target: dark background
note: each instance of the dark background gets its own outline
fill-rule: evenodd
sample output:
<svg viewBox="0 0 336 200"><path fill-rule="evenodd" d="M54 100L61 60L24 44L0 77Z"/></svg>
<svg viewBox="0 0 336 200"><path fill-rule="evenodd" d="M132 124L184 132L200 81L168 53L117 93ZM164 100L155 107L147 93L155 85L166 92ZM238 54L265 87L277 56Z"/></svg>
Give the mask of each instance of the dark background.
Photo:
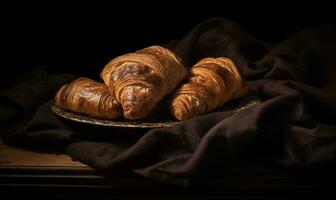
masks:
<svg viewBox="0 0 336 200"><path fill-rule="evenodd" d="M328 23L336 24L332 6L322 1L314 2L304 2L295 4L291 2L266 2L258 4L241 1L231 2L227 1L217 2L206 1L190 2L183 6L181 2L167 1L159 1L145 4L141 3L123 2L112 2L108 5L72 4L74 5L52 3L22 4L18 3L4 8L5 13L3 17L4 21L2 30L3 36L5 57L0 67L9 73L1 73L2 87L17 81L17 77L37 66L45 66L48 72L53 73L67 72L82 76L88 76L92 78L97 78L101 69L107 61L118 55L129 52L154 44L164 44L175 39L180 39L199 23L209 18L218 16L233 20L261 40L276 43L295 32L314 25Z"/></svg>

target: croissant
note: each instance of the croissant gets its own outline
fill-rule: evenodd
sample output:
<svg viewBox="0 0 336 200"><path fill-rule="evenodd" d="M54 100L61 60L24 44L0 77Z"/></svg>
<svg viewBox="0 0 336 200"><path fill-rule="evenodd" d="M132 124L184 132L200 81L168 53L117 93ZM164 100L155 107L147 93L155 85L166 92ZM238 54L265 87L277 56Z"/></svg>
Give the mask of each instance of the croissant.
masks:
<svg viewBox="0 0 336 200"><path fill-rule="evenodd" d="M64 85L57 93L55 97L55 101L56 105L66 110L78 113L85 114L90 116L99 118L112 119L121 116L122 112L121 106L116 100L110 93L106 85L87 78L82 77L75 80L69 84Z"/></svg>
<svg viewBox="0 0 336 200"><path fill-rule="evenodd" d="M186 71L179 57L169 50L160 46L151 46L138 51L120 56L112 60L105 66L100 75L103 80L117 100L122 105L123 111L123 116L128 119L142 119L146 117L160 100L167 94L173 91L182 79L184 79L186 75Z"/></svg>
<svg viewBox="0 0 336 200"><path fill-rule="evenodd" d="M246 85L239 71L233 62L229 58L221 57L219 58L206 58L201 60L192 67L185 83L179 86L173 94L170 103L170 111L174 117L180 120L185 120L201 114L213 111L217 107L221 106L229 100L243 96L247 91Z"/></svg>

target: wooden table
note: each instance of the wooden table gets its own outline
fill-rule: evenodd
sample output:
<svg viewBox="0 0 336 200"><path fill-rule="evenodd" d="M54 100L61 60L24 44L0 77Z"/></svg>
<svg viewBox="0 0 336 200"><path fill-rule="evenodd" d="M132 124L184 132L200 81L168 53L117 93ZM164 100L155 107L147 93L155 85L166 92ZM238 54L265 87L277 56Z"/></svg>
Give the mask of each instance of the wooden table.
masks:
<svg viewBox="0 0 336 200"><path fill-rule="evenodd" d="M72 160L68 155L64 154L55 153L55 154L50 153L40 152L30 150L4 145L0 145L0 166L4 166L27 167L75 167L79 168L88 169L88 166L77 161Z"/></svg>
<svg viewBox="0 0 336 200"><path fill-rule="evenodd" d="M77 161L72 160L70 156L63 154L38 152L30 150L14 147L4 145L0 145L0 195L7 193L12 197L24 198L28 197L46 199L63 199L69 197L91 199L89 198L98 199L113 196L113 197L120 196L135 197L134 195L145 188L155 191L160 185L144 178L135 175L125 174L118 176L109 177L101 175L90 167ZM133 194L133 196L129 194L130 190Z"/></svg>
<svg viewBox="0 0 336 200"><path fill-rule="evenodd" d="M201 188L184 189L159 183L131 174L126 174L109 176L101 175L89 166L73 160L67 155L62 154L38 152L4 145L0 145L0 195L8 194L13 198L56 199L72 198L77 199L191 199L244 199L248 198L261 199L286 199L290 197L313 199L328 196L336 196L333 192L336 188L336 184L332 184L336 177L335 173L322 176L314 176L304 175L294 176L272 169L268 169L252 166L241 166L237 169L228 168L222 170L220 177L214 177L210 184L205 183Z"/></svg>

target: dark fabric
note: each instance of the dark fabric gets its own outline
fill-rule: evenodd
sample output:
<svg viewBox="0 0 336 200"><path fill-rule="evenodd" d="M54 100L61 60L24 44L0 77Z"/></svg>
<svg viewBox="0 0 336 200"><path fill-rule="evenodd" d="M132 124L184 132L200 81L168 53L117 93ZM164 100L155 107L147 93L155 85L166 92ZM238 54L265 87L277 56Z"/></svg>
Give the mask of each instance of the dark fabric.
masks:
<svg viewBox="0 0 336 200"><path fill-rule="evenodd" d="M54 146L61 145L72 157L103 171L115 172L120 170L133 172L149 178L185 186L193 183L193 178L201 174L214 173L214 169L219 169L237 158L253 159L285 167L302 169L313 166L333 163L336 143L336 29L330 25L323 25L310 28L297 33L275 45L266 44L250 35L243 29L229 20L214 17L198 25L179 41L175 41L167 46L173 50L181 57L186 66L191 66L201 58L225 56L234 60L248 82L249 92L263 100L259 105L237 112L218 110L212 113L199 116L169 128L153 129L147 132L137 130L129 131L95 127L88 127L64 120L55 116L50 109L52 102L51 98L60 86L74 78L66 75L52 75L30 76L32 80L25 80L15 86L1 92L1 131L5 143L15 145Z"/></svg>

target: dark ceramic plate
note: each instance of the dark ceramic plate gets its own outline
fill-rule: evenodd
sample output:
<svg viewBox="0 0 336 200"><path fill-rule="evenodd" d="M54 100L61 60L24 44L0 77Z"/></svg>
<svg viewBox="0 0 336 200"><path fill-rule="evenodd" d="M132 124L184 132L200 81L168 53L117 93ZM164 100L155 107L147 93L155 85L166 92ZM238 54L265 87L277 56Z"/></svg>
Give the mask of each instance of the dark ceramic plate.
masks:
<svg viewBox="0 0 336 200"><path fill-rule="evenodd" d="M109 120L99 119L88 116L83 115L67 111L53 104L52 108L53 112L61 117L69 120L87 124L119 128L141 128L146 129L157 128L168 127L176 124L180 122L169 119L161 119L157 116L151 117L142 121L128 121L124 119ZM233 112L239 112L243 110L254 106L260 104L260 99L254 96L245 95L246 96L238 100L228 102L226 105L214 111L225 111L229 110ZM160 113L159 111L155 113Z"/></svg>

